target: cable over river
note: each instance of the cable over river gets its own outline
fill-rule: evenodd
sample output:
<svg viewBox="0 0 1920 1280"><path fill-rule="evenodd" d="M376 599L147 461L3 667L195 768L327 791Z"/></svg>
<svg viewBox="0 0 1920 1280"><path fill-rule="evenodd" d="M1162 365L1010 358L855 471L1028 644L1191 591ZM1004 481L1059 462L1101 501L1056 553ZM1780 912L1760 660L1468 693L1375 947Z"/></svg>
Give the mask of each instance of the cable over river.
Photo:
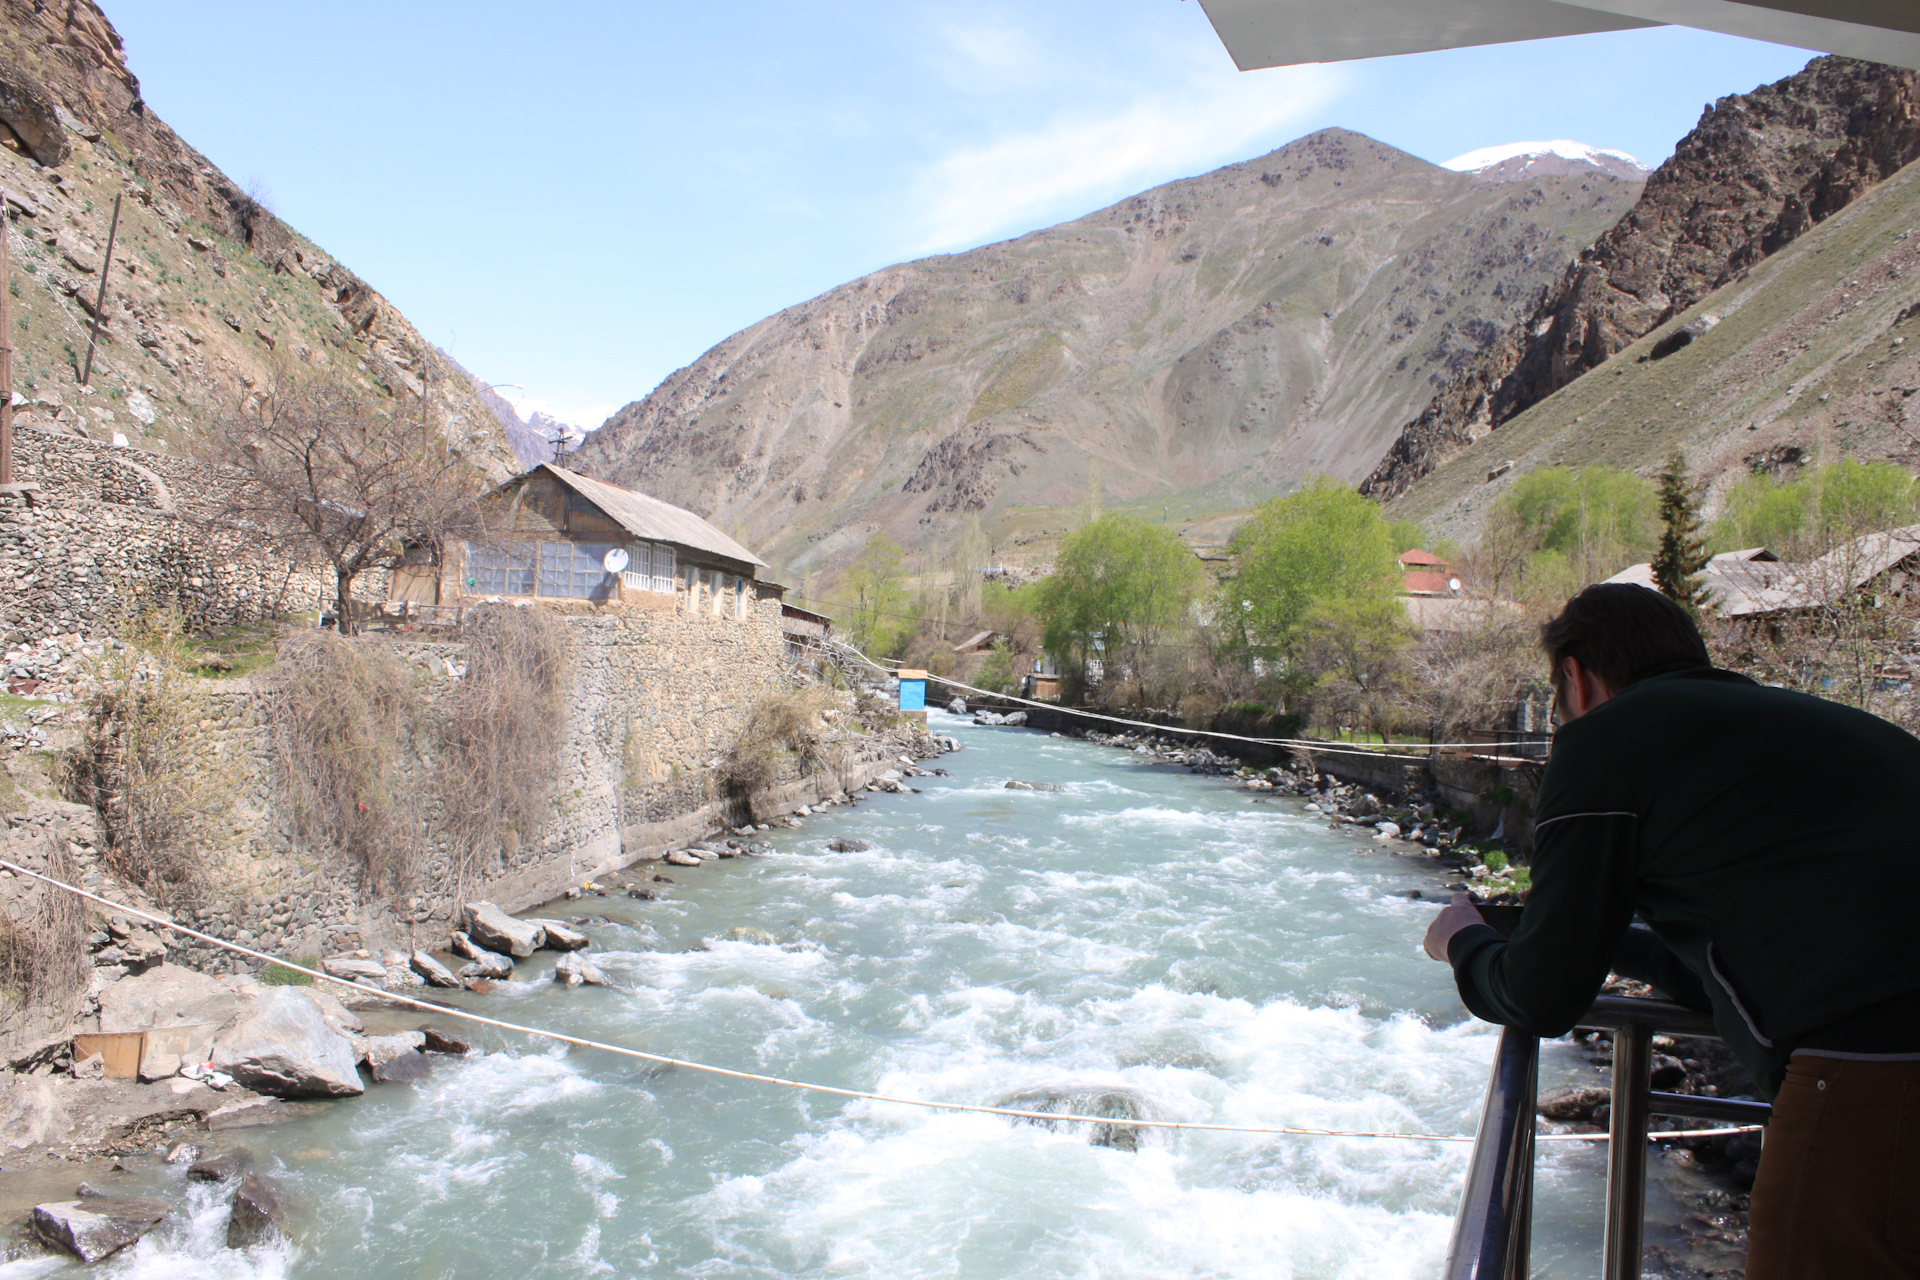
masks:
<svg viewBox="0 0 1920 1280"><path fill-rule="evenodd" d="M501 1018L700 1061L901 1096L1215 1123L1471 1134L1497 1033L1464 1017L1445 969L1420 955L1417 940L1435 907L1405 895L1440 887L1428 865L1337 831L1287 798L1263 798L1111 749L1019 730L981 728L934 712L935 726L967 744L918 795L874 795L770 837L775 853L681 870L663 902L591 897L540 914L593 915L594 957L622 989L567 988L546 980L553 955L541 953L491 995L453 998ZM419 1084L382 1086L277 1127L231 1131L300 1202L293 1249L225 1250L225 1194L154 1164L152 1185L195 1206L93 1272L106 1276L508 1280L595 1275L1125 1280L1130 1277L1426 1277L1438 1273L1470 1147L1463 1144L1065 1127L832 1098L483 1032L484 1055L444 1060ZM1542 1151L1534 1252L1536 1275L1597 1275L1604 1148L1557 1143ZM1547 1047L1542 1085L1598 1078L1565 1043ZM1649 1241L1668 1239L1677 1213L1656 1159ZM85 1268L49 1259L0 1265L0 1277L80 1274ZM417 1014L365 1014L370 1033L433 1020ZM1011 778L1059 784L1061 792L1005 790ZM835 836L871 842L866 852L827 852Z"/></svg>

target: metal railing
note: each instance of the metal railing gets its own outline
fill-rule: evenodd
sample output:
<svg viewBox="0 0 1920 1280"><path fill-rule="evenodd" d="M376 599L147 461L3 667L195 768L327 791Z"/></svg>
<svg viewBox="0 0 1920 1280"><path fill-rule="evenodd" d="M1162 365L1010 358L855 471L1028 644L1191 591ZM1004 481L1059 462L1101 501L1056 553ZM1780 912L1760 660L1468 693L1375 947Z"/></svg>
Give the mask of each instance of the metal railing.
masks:
<svg viewBox="0 0 1920 1280"><path fill-rule="evenodd" d="M1710 1016L1666 1001L1601 996L1579 1025L1613 1031L1613 1054L1603 1272L1605 1280L1640 1280L1649 1120L1654 1114L1747 1124L1766 1123L1772 1108L1763 1103L1652 1091L1650 1081L1653 1036L1660 1033L1718 1039ZM1509 1027L1501 1035L1444 1274L1447 1280L1526 1280L1530 1247L1539 1047L1538 1038Z"/></svg>

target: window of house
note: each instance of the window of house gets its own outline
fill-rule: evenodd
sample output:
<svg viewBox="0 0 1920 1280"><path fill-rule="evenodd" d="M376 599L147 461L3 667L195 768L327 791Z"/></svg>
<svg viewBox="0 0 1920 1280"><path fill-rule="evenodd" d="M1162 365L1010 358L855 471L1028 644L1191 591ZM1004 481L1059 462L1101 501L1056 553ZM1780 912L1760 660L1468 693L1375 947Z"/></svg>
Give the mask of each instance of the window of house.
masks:
<svg viewBox="0 0 1920 1280"><path fill-rule="evenodd" d="M676 557L675 550L671 545L656 543L651 547L651 563L652 591L670 593L674 590L674 580L676 572Z"/></svg>
<svg viewBox="0 0 1920 1280"><path fill-rule="evenodd" d="M580 543L542 543L540 547L539 594L544 597L581 599L604 601L611 596L618 575L605 571L603 562L607 553L614 549L615 544Z"/></svg>
<svg viewBox="0 0 1920 1280"><path fill-rule="evenodd" d="M531 544L517 544L503 548L469 542L466 546L467 589L470 594L487 595L530 595L534 593L535 579L535 547Z"/></svg>

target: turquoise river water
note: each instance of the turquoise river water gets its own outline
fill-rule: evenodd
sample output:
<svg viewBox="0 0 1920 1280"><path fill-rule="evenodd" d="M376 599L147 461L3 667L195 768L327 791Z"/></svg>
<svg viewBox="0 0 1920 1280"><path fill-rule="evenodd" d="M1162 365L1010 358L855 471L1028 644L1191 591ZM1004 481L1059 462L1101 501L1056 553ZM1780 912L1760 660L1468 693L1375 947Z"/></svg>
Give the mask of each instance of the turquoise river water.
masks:
<svg viewBox="0 0 1920 1280"><path fill-rule="evenodd" d="M1447 972L1418 951L1433 905L1405 895L1440 887L1428 864L1332 830L1290 798L1269 799L1115 750L1022 730L981 728L934 712L936 727L966 744L917 795L874 795L771 837L775 853L680 871L666 901L591 898L558 906L615 920L592 929L595 955L622 989L560 988L544 952L491 997L460 997L500 1017L701 1061L899 1095L990 1104L1029 1089L1126 1090L1160 1119L1471 1134L1496 1034L1463 1015ZM1166 1280L1170 1277L1420 1278L1438 1274L1470 1148L1463 1144L1186 1133L1148 1136L1134 1152L1089 1144L1085 1132L809 1094L484 1033L485 1054L442 1060L422 1084L381 1086L294 1123L236 1133L298 1200L299 1244L237 1253L223 1249L225 1197L156 1164L148 1179L188 1210L95 1272L104 1276L388 1280L611 1276ZM1597 1275L1603 1152L1586 1144L1549 1144L1541 1158L1534 1273L1567 1278ZM1547 1047L1545 1085L1592 1071L1564 1044ZM0 1277L80 1275L79 1265L38 1259L0 1266ZM869 853L827 853L825 841L844 834L874 842ZM771 932L781 946L725 940L743 924ZM1009 777L1060 783L1063 793L1006 791ZM1652 1240L1677 1211L1656 1185Z"/></svg>

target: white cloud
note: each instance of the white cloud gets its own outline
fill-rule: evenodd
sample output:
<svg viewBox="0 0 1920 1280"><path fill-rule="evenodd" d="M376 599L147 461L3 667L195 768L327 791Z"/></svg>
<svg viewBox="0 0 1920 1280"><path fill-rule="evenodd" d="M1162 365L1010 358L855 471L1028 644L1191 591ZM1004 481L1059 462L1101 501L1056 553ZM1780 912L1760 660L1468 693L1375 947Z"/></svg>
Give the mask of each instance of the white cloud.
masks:
<svg viewBox="0 0 1920 1280"><path fill-rule="evenodd" d="M939 51L930 60L950 82L974 90L988 90L1008 85L1027 83L1048 70L1035 39L1027 30L1007 22L982 21L976 14L967 21L945 21L934 31Z"/></svg>
<svg viewBox="0 0 1920 1280"><path fill-rule="evenodd" d="M1221 66L1216 49L1210 62L1146 84L1103 108L1081 106L1059 111L1038 125L1011 128L992 138L951 148L922 169L910 191L920 232L911 252L924 253L969 247L999 235L1086 213L1147 187L1250 156L1263 146L1277 145L1310 114L1323 107L1344 87L1349 74L1339 67L1315 66L1243 74Z"/></svg>

